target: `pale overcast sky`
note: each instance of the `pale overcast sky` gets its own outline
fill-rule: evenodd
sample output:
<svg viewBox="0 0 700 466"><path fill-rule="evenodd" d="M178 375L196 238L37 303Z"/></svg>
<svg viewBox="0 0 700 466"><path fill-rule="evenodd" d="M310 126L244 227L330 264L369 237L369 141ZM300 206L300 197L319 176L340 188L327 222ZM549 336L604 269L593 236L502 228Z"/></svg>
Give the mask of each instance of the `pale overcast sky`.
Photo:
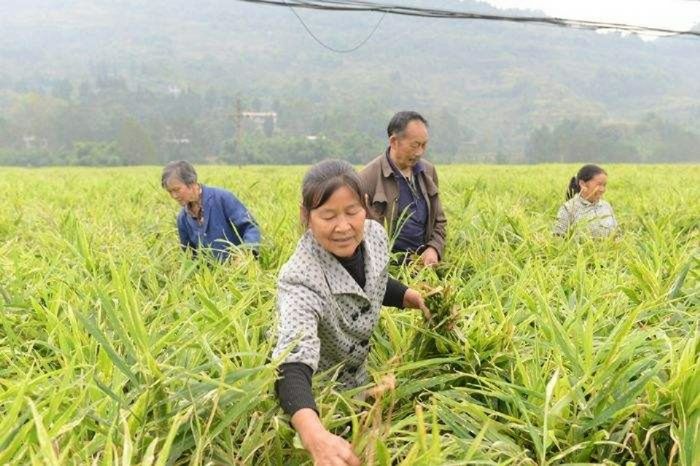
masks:
<svg viewBox="0 0 700 466"><path fill-rule="evenodd" d="M500 8L536 9L544 11L547 15L571 19L575 19L622 23L653 27L687 30L700 22L700 1L696 0L484 0L488 3Z"/></svg>

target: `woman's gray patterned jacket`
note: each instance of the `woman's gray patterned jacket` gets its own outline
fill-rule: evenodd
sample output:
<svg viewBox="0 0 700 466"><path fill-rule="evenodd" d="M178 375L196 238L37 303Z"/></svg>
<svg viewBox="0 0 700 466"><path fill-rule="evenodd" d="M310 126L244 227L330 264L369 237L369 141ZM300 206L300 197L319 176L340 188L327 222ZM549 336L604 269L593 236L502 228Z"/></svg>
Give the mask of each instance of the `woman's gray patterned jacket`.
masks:
<svg viewBox="0 0 700 466"><path fill-rule="evenodd" d="M338 379L347 389L366 383L365 361L370 349L369 343L373 330L377 323L388 279L388 238L383 226L374 221L366 220L364 226L364 250L366 282L364 291L334 256L320 246L309 230L301 238L293 255L281 270L278 280L277 310L278 314L278 340L273 353L273 358L278 358L291 348L291 352L284 358L284 363L300 362L310 366L315 373L343 363Z"/></svg>
<svg viewBox="0 0 700 466"><path fill-rule="evenodd" d="M583 224L587 229L591 236L596 237L602 237L610 235L617 227L617 223L611 205L602 199L595 203L586 200L580 194L576 194L573 198L569 200L560 207L554 227L554 234L559 235L564 235L574 224L579 223Z"/></svg>

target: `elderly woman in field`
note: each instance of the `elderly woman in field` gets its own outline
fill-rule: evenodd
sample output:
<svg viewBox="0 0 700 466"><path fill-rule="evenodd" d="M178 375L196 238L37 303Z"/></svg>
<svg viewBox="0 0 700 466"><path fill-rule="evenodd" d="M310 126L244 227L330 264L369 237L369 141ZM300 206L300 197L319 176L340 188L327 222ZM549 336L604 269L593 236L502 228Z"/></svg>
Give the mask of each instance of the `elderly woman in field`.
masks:
<svg viewBox="0 0 700 466"><path fill-rule="evenodd" d="M339 366L339 382L346 388L358 387L368 382L365 364L370 348L370 338L379 318L379 312L382 305L420 309L429 317L429 312L420 294L388 276L389 255L387 234L381 224L368 219L366 197L362 191L359 177L351 165L342 161L330 160L314 165L303 179L301 216L307 230L301 238L293 255L281 270L278 281L278 310L279 324L278 341L273 353L274 358L284 357L276 390L282 408L289 416L304 446L310 453L316 465L356 465L360 463L348 442L326 430L320 421L311 389L312 373Z"/></svg>
<svg viewBox="0 0 700 466"><path fill-rule="evenodd" d="M575 224L583 225L593 237L606 237L616 230L617 224L611 205L602 199L606 190L608 175L602 168L596 165L584 165L578 172L576 176L571 178L566 194L567 201L559 209L554 227L554 233L563 237Z"/></svg>
<svg viewBox="0 0 700 466"><path fill-rule="evenodd" d="M219 261L227 260L231 247L247 246L256 254L260 241L260 230L246 207L231 192L218 188L206 186L197 182L197 175L193 166L185 161L169 162L163 170L161 180L162 186L182 207L177 219L177 226L182 249L190 249L196 252L201 249L209 250Z"/></svg>

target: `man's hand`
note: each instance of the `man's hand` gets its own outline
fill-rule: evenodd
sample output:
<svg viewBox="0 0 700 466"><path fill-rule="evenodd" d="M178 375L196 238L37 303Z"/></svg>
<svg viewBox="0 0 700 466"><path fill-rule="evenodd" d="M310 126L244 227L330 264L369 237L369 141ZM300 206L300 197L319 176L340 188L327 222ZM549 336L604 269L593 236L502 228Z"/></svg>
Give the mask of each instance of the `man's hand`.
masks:
<svg viewBox="0 0 700 466"><path fill-rule="evenodd" d="M422 253L420 257L424 265L430 267L438 264L439 260L439 256L436 249L430 246L428 246Z"/></svg>
<svg viewBox="0 0 700 466"><path fill-rule="evenodd" d="M403 304L404 308L419 309L423 312L426 321L430 321L432 318L430 310L427 307L421 294L417 291L409 288L405 292L403 300Z"/></svg>
<svg viewBox="0 0 700 466"><path fill-rule="evenodd" d="M305 408L294 413L291 420L293 425L299 434L304 448L311 454L315 466L360 466L361 462L354 452L350 443L344 439L329 432L322 425L315 411Z"/></svg>

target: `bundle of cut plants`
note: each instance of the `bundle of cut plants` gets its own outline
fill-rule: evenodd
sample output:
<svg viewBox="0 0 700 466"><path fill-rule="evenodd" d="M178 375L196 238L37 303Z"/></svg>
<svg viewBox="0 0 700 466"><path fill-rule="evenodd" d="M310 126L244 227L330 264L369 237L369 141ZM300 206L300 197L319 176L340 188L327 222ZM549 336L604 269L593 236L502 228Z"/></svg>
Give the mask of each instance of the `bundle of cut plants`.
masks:
<svg viewBox="0 0 700 466"><path fill-rule="evenodd" d="M458 325L460 318L461 305L455 300L455 291L452 285L448 283L433 285L426 283L421 283L416 285L417 290L421 292L430 311L432 316L431 320L423 325L416 328L416 334L413 345L416 360L440 356L455 354L455 349L461 346L461 341Z"/></svg>

